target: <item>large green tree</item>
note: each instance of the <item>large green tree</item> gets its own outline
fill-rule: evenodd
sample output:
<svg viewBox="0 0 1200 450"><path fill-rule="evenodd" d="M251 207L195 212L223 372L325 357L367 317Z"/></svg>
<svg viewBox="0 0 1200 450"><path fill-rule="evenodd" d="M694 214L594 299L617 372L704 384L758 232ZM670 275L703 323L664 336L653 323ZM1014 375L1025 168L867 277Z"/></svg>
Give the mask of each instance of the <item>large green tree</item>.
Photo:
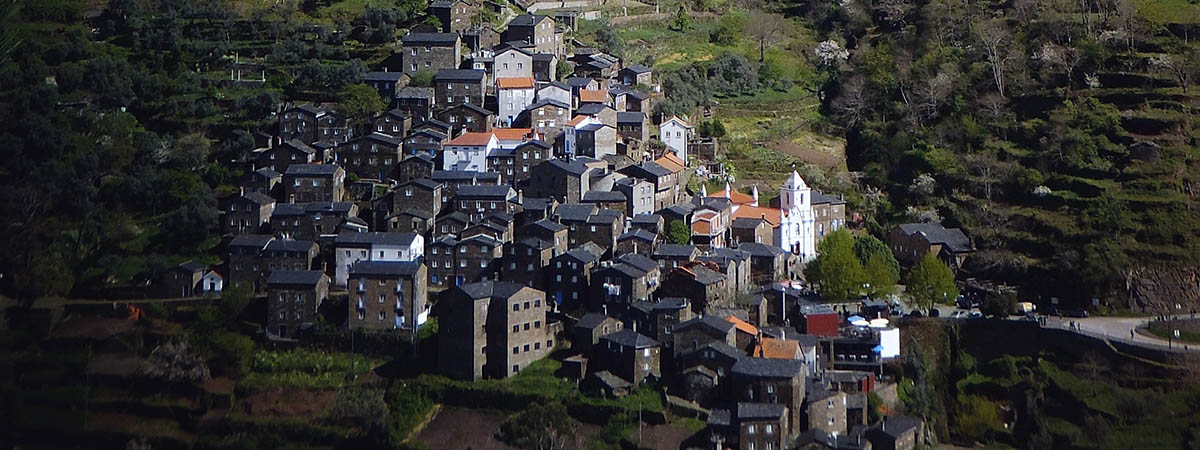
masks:
<svg viewBox="0 0 1200 450"><path fill-rule="evenodd" d="M353 84L347 86L340 92L338 106L340 111L356 125L360 126L366 122L372 114L378 113L386 106L374 89L364 84Z"/></svg>
<svg viewBox="0 0 1200 450"><path fill-rule="evenodd" d="M548 450L566 448L571 442L580 425L578 421L570 417L566 407L560 403L551 403L543 405L534 405L514 415L502 424L498 433L500 440L524 449Z"/></svg>
<svg viewBox="0 0 1200 450"><path fill-rule="evenodd" d="M851 298L859 294L864 279L863 268L861 263L854 253L854 240L844 228L826 236L820 243L818 247L818 257L811 263L816 265L805 273L814 278L819 284L818 291L826 301L843 301Z"/></svg>
<svg viewBox="0 0 1200 450"><path fill-rule="evenodd" d="M675 220L668 225L667 233L667 237L669 241L675 244L685 245L691 242L690 241L691 234L687 225L683 221Z"/></svg>
<svg viewBox="0 0 1200 450"><path fill-rule="evenodd" d="M864 265L864 284L868 295L874 298L883 297L892 294L899 279L899 274L888 263L888 254L872 253Z"/></svg>
<svg viewBox="0 0 1200 450"><path fill-rule="evenodd" d="M906 284L906 289L917 307L930 308L937 301L947 301L954 300L959 294L954 282L954 275L950 268L943 263L931 252L927 252L923 258L910 272Z"/></svg>

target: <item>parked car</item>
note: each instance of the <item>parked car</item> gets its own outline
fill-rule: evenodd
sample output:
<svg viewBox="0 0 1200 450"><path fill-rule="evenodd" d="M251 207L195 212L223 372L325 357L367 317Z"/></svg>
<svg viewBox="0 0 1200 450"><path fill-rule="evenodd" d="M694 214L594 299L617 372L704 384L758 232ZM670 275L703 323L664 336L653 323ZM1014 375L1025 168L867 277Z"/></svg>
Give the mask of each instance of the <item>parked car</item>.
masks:
<svg viewBox="0 0 1200 450"><path fill-rule="evenodd" d="M950 318L962 318L965 314L967 312L960 310L956 310L951 313Z"/></svg>
<svg viewBox="0 0 1200 450"><path fill-rule="evenodd" d="M929 317L940 317L940 312L936 307L932 307L929 311Z"/></svg>
<svg viewBox="0 0 1200 450"><path fill-rule="evenodd" d="M1075 309L1069 309L1063 311L1063 315L1067 317L1078 318L1085 318L1089 317L1088 310L1081 308Z"/></svg>
<svg viewBox="0 0 1200 450"><path fill-rule="evenodd" d="M918 309L915 308L909 312L907 316L908 317L921 317L923 316L922 312Z"/></svg>
<svg viewBox="0 0 1200 450"><path fill-rule="evenodd" d="M979 311L971 311L967 316L968 318L973 319L978 319L983 318L983 314Z"/></svg>

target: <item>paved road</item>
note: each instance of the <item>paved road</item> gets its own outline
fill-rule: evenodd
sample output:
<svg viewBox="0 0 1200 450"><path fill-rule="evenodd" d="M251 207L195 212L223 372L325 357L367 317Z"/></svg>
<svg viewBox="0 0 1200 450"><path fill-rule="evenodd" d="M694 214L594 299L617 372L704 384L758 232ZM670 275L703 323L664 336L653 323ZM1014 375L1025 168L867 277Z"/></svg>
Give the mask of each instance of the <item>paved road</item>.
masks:
<svg viewBox="0 0 1200 450"><path fill-rule="evenodd" d="M1067 318L1062 319L1051 317L1047 325L1068 328L1073 320L1079 330L1087 334L1102 336L1112 339L1141 346L1160 348L1182 349L1186 351L1200 352L1200 345L1186 344L1181 345L1177 342L1170 343L1166 340L1136 332L1136 328L1146 325L1151 319L1150 317L1094 317L1077 319Z"/></svg>

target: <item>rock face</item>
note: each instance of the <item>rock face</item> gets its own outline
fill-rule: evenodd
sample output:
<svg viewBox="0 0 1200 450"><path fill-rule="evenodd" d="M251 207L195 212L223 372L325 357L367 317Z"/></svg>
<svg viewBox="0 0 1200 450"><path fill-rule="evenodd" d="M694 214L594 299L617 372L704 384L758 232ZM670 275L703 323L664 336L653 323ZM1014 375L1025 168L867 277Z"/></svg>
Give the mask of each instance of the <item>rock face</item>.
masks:
<svg viewBox="0 0 1200 450"><path fill-rule="evenodd" d="M1154 266L1131 269L1126 275L1126 291L1129 310L1154 314L1175 313L1186 314L1200 310L1200 267L1192 266ZM1176 303L1180 309L1175 310Z"/></svg>

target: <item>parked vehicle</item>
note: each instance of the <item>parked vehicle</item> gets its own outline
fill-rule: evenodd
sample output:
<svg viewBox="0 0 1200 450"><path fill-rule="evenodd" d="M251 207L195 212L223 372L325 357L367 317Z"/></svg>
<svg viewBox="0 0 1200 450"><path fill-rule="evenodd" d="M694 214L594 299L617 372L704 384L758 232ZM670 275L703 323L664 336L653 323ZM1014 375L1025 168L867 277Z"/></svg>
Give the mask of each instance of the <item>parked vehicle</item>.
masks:
<svg viewBox="0 0 1200 450"><path fill-rule="evenodd" d="M935 307L929 309L929 317L940 317L940 311Z"/></svg>
<svg viewBox="0 0 1200 450"><path fill-rule="evenodd" d="M967 316L968 318L973 319L978 319L983 318L983 316L982 312L978 311L971 311Z"/></svg>
<svg viewBox="0 0 1200 450"><path fill-rule="evenodd" d="M1017 308L1018 314L1022 315L1035 312L1037 307L1031 302L1020 302L1017 304Z"/></svg>
<svg viewBox="0 0 1200 450"><path fill-rule="evenodd" d="M918 309L914 309L908 313L907 317L921 317L923 316L922 312Z"/></svg>
<svg viewBox="0 0 1200 450"><path fill-rule="evenodd" d="M1088 310L1081 308L1074 309L1063 310L1063 315L1067 317L1078 318L1085 318L1089 317Z"/></svg>

